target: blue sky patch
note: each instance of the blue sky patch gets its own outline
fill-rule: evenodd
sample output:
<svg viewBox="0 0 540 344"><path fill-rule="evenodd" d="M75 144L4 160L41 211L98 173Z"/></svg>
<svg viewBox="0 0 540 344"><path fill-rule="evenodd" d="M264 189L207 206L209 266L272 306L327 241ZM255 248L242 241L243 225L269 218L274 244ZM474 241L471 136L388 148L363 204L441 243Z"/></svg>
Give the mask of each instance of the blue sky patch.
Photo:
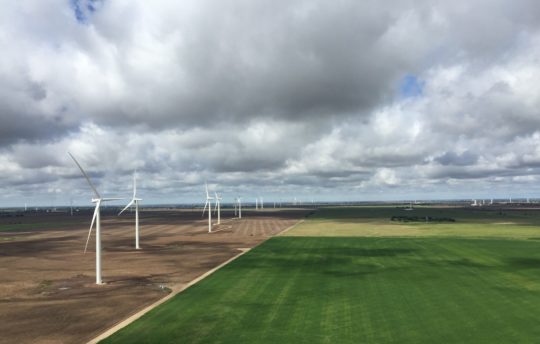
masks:
<svg viewBox="0 0 540 344"><path fill-rule="evenodd" d="M410 74L406 74L402 79L400 85L400 95L402 98L417 97L422 95L425 84L425 81L421 80L417 76Z"/></svg>
<svg viewBox="0 0 540 344"><path fill-rule="evenodd" d="M105 0L70 0L70 3L77 21L82 24L87 24L91 15L95 12L100 9L103 4Z"/></svg>

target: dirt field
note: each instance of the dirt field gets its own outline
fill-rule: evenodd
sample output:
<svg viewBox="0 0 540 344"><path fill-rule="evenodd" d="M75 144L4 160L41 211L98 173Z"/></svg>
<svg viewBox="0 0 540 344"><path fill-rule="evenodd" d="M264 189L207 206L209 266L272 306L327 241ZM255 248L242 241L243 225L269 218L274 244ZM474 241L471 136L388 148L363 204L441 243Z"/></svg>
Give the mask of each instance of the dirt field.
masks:
<svg viewBox="0 0 540 344"><path fill-rule="evenodd" d="M112 212L102 212L102 274L105 285L95 286L95 238L91 238L88 253L82 254L92 213L78 214L72 217L66 214L30 214L20 218L0 218L0 225L15 223L15 231L0 231L0 343L84 343L130 315L168 294L171 286L186 283L239 253L239 248L249 248L293 225L308 212L301 210L262 211L256 212L243 210L243 220L232 220L230 212L222 212L222 224L215 233L207 234L207 221L199 211L161 210L141 211L141 250L134 250L134 215L129 213L119 218Z"/></svg>

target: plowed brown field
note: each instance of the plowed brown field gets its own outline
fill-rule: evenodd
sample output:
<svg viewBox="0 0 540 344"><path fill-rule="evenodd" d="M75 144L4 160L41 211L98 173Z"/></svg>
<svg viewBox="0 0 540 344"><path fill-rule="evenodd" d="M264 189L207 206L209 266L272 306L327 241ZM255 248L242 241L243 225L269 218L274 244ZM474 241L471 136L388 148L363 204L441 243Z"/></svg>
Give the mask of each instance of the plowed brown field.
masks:
<svg viewBox="0 0 540 344"><path fill-rule="evenodd" d="M216 232L207 234L207 219L201 217L201 211L177 210L146 210L141 212L141 250L134 250L134 215L129 213L120 217L113 213L102 212L102 272L104 285L95 285L95 238L91 237L88 253L82 254L92 213L86 212L72 217L66 214L28 214L20 218L0 218L0 225L15 221L20 223L15 230L0 232L0 343L84 343L123 319L168 294L170 287L186 283L239 253L239 248L250 248L291 226L306 215L306 210L285 210L243 211L243 220L231 219L231 212L222 212L222 225L214 227Z"/></svg>

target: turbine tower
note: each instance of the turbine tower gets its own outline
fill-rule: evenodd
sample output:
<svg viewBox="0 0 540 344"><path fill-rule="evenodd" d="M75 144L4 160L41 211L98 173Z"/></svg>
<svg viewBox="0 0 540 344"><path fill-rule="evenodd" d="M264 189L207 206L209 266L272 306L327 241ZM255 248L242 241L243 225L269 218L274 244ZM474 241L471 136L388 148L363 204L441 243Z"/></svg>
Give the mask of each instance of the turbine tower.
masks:
<svg viewBox="0 0 540 344"><path fill-rule="evenodd" d="M102 284L101 271L101 240L100 217L100 210L101 202L116 200L120 200L122 198L102 198L101 196L95 187L91 182L88 176L81 166L72 154L68 152L71 157L79 168L93 191L96 198L92 198L92 203L96 204L89 231L86 243L84 252L86 253L90 237L95 223L96 223L96 284Z"/></svg>
<svg viewBox="0 0 540 344"><path fill-rule="evenodd" d="M238 206L238 216L240 220L242 217L242 210L241 201L241 197L239 197L237 198Z"/></svg>
<svg viewBox="0 0 540 344"><path fill-rule="evenodd" d="M131 200L126 206L126 207L122 209L118 215L118 216L122 214L122 213L133 205L135 205L135 247L136 249L140 249L139 240L139 207L138 208L139 201L142 201L142 199L136 197L136 173L134 173L133 176L133 196Z"/></svg>
<svg viewBox="0 0 540 344"><path fill-rule="evenodd" d="M264 209L264 206L263 197L260 197L260 209Z"/></svg>
<svg viewBox="0 0 540 344"><path fill-rule="evenodd" d="M257 211L259 209L258 202L258 198L256 198L256 203L255 201L256 209Z"/></svg>
<svg viewBox="0 0 540 344"><path fill-rule="evenodd" d="M215 207L214 212L217 210L218 221L217 222L218 226L220 223L220 202L222 199L215 191L215 201L216 199L215 205L216 203Z"/></svg>
<svg viewBox="0 0 540 344"><path fill-rule="evenodd" d="M209 185L205 184L206 192L206 200L202 215L203 217L205 212L207 207L208 207L208 232L211 233L212 231L211 212L211 200L213 200L213 198L209 196L208 186Z"/></svg>

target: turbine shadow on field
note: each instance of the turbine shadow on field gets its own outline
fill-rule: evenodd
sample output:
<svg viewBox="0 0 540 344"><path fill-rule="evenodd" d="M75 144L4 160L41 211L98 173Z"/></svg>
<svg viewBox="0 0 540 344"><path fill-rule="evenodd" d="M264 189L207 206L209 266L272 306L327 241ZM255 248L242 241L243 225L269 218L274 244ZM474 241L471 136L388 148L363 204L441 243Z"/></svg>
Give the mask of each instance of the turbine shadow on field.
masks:
<svg viewBox="0 0 540 344"><path fill-rule="evenodd" d="M308 273L320 274L321 272L332 277L349 277L354 276L359 277L371 274L385 272L392 270L402 270L409 267L403 266L386 266L382 264L375 264L371 262L371 258L377 257L382 259L408 255L418 250L417 249L403 248L385 248L361 249L350 247L329 247L325 246L302 248L293 248L295 249L273 245L265 251L264 258L258 257L245 256L241 262L234 264L234 268L239 269L265 269L274 270L277 268L285 272L296 271L302 271L302 273Z"/></svg>
<svg viewBox="0 0 540 344"><path fill-rule="evenodd" d="M518 257L520 258L511 258L507 260L508 264L508 268L509 267L513 269L540 269L540 258Z"/></svg>
<svg viewBox="0 0 540 344"><path fill-rule="evenodd" d="M352 247L332 247L320 246L322 247L298 248L293 249L295 254L300 254L327 255L335 257L335 256L360 257L394 257L394 256L410 254L419 250L418 249L408 248L386 248L360 249ZM283 254L288 254L293 253L291 249L285 247L281 248L273 247L270 253Z"/></svg>
<svg viewBox="0 0 540 344"><path fill-rule="evenodd" d="M494 268L498 266L496 266L485 264L473 261L469 259L463 258L464 259L453 260L447 259L449 260L424 260L425 265L445 267L452 266L457 267L461 267L484 268Z"/></svg>

